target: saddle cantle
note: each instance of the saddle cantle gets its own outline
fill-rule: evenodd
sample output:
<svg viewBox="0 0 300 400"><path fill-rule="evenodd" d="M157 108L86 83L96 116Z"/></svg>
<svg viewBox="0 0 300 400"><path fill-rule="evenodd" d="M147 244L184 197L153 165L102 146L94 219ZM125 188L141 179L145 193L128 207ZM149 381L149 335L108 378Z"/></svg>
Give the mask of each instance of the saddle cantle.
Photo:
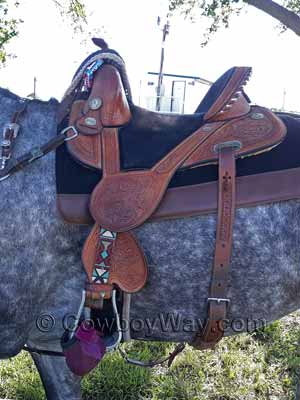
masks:
<svg viewBox="0 0 300 400"><path fill-rule="evenodd" d="M84 246L82 258L87 274L87 305L91 307L102 307L104 300L111 298L113 288L117 286L120 290L129 293L142 289L147 280L147 265L142 250L130 230L141 225L154 215L166 193L171 179L177 171L196 167L201 175L201 166L215 163L219 165L218 212L215 251L210 292L207 300L208 318L204 329L196 335L193 345L201 349L213 347L223 336L222 321L226 316L229 301L227 297L234 219L236 203L236 160L270 150L284 139L286 131L282 122L269 110L256 106L251 106L243 88L250 76L251 69L246 67L236 67L229 70L212 86L194 114L190 116L176 116L149 112L134 106L124 84L124 78L117 65L109 60L108 65L102 58L102 64L93 77L92 86L86 97L78 96L72 107L69 120L70 129L68 134L71 138L76 130L78 137L67 143L68 151L74 159L90 169L96 178L88 209L96 223Z"/></svg>

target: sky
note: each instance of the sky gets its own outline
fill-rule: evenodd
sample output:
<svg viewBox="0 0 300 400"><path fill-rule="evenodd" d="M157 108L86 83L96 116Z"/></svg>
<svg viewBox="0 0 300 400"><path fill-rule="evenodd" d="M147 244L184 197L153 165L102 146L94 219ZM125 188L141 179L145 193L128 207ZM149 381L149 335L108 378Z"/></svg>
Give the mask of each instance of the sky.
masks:
<svg viewBox="0 0 300 400"><path fill-rule="evenodd" d="M37 95L42 99L47 100L52 97L60 99L67 88L78 65L90 53L97 50L89 38L93 36L104 37L109 45L120 53L125 60L135 100L140 96L139 87L140 80L145 78L147 71L158 71L160 56L161 38L162 34L156 23L158 14L163 18L167 9L165 0L86 0L89 25L84 35L74 36L70 23L62 19L52 0L22 0L16 15L25 20L20 29L20 36L12 41L8 51L18 56L8 61L6 67L0 70L0 86L10 89L14 93L25 96L33 92L33 78L37 76ZM198 76L213 81L232 66L253 66L253 74L246 90L253 103L268 107L283 108L290 111L300 111L300 59L299 54L300 38L290 31L280 35L276 20L249 5L239 16L232 17L229 29L222 28L212 39L205 48L200 47L206 21L199 20L194 24L179 15L170 19L170 31L165 48L165 62L164 71L168 73ZM199 103L202 96L199 91Z"/></svg>

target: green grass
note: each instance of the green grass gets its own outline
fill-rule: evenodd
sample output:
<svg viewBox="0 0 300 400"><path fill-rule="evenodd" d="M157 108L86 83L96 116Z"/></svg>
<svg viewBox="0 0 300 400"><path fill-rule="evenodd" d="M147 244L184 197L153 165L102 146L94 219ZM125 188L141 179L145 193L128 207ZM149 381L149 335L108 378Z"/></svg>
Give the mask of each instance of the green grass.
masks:
<svg viewBox="0 0 300 400"><path fill-rule="evenodd" d="M189 347L181 354L177 358L170 369L161 366L153 369L144 369L126 364L117 352L105 357L99 366L82 381L82 395L84 400L134 400L255 400L299 400L299 389L298 385L300 374L300 313L296 313L259 330L250 336L245 334L223 340L214 351L198 352ZM25 400L41 400L46 398L38 375L30 358L27 354L22 353L16 358L0 362L0 398L5 398ZM144 360L155 358L167 353L174 347L170 344L133 342L124 346L131 357L138 357Z"/></svg>

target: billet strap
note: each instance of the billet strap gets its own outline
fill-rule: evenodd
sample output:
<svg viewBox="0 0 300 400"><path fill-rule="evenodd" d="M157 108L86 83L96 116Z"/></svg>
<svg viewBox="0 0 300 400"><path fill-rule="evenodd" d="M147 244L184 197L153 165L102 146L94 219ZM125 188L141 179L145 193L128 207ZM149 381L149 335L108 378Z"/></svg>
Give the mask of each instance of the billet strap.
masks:
<svg viewBox="0 0 300 400"><path fill-rule="evenodd" d="M222 338L224 334L223 323L226 317L229 301L227 297L227 293L229 281L230 262L232 246L233 228L235 215L236 171L235 160L236 142L228 142L219 145L217 151L219 151L219 183L218 206L217 227L215 253L209 298L207 299L208 305L208 317L203 331L199 332L191 344L196 348L201 350L214 347Z"/></svg>

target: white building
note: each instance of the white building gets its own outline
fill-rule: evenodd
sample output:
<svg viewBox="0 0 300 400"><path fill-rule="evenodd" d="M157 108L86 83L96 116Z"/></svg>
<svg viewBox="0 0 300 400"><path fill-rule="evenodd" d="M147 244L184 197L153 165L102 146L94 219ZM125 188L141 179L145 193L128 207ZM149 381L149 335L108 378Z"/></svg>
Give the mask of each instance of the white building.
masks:
<svg viewBox="0 0 300 400"><path fill-rule="evenodd" d="M193 113L211 85L211 82L198 76L179 75L164 73L163 78L163 82L161 92L160 111L163 112L186 113L186 114ZM140 82L140 86L139 105L153 111L157 110L157 99L158 73L154 72L148 72L146 79Z"/></svg>

